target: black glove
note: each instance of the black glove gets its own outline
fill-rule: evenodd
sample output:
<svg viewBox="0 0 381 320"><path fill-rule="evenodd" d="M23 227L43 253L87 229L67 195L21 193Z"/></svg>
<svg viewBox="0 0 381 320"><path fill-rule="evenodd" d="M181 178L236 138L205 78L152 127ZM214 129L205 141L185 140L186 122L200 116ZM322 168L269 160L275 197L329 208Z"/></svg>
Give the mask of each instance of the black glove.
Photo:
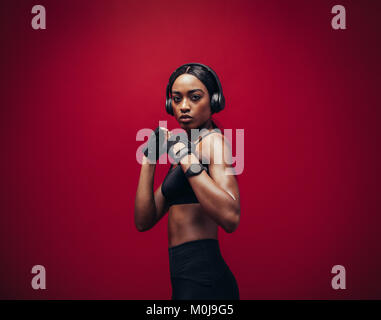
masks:
<svg viewBox="0 0 381 320"><path fill-rule="evenodd" d="M167 142L167 152L170 157L176 162L174 163L179 163L181 159L187 155L195 152L196 147L194 143L188 140L187 134L185 132L181 132L171 136ZM186 146L184 146L179 150L175 153L173 149L173 146L179 142L180 142L184 144Z"/></svg>
<svg viewBox="0 0 381 320"><path fill-rule="evenodd" d="M157 127L151 134L148 140L146 147L143 148L143 154L148 158L150 163L156 163L160 156L167 151L165 142L166 132L165 130L159 127Z"/></svg>

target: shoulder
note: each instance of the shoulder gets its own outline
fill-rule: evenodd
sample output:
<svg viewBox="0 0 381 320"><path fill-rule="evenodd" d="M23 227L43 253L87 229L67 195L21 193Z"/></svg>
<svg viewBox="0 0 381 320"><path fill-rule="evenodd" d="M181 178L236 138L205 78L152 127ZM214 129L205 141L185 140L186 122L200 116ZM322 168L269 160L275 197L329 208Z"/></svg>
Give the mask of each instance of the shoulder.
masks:
<svg viewBox="0 0 381 320"><path fill-rule="evenodd" d="M231 148L230 141L224 136L220 130L216 130L201 140L201 141L198 145L198 152L202 154L202 158L208 158L211 164L226 164L231 157Z"/></svg>

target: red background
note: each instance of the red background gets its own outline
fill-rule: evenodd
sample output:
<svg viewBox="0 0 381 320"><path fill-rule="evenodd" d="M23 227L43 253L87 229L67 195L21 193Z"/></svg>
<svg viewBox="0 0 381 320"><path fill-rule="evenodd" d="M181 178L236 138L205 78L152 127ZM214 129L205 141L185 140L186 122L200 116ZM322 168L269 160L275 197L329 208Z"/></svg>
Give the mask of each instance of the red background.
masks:
<svg viewBox="0 0 381 320"><path fill-rule="evenodd" d="M380 105L379 101L380 53L379 17L381 5L376 1L95 1L1 1L1 102L0 127L1 131L0 299L171 299L167 242L167 216L149 232L139 233L134 226L134 200L140 169L134 155L140 144L135 138L139 129L157 127L159 120L168 120L169 130L179 126L165 111L165 87L172 71L185 62L199 62L210 65L220 77L227 102L226 109L214 118L222 128L245 129L245 170L238 178L241 195L241 224L233 234L227 234L221 229L219 234L222 253L237 279L242 299L348 299L381 298L380 219ZM44 5L47 12L47 30L36 31L31 28L31 8L36 4ZM347 29L335 31L331 26L331 8L336 4L344 5L347 12ZM347 270L347 290L333 290L331 268L339 263ZM37 264L45 265L47 290L33 290L31 268ZM161 165L156 170L155 189L162 181L169 165Z"/></svg>

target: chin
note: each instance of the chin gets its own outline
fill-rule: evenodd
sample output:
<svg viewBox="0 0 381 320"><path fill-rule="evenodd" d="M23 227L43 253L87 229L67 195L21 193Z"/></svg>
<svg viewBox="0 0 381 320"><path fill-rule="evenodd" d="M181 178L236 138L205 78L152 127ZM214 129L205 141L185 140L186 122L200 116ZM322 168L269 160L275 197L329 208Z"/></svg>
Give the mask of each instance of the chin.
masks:
<svg viewBox="0 0 381 320"><path fill-rule="evenodd" d="M187 123L179 122L180 127L184 129L192 129L197 128L197 125L196 124L192 122L193 123Z"/></svg>

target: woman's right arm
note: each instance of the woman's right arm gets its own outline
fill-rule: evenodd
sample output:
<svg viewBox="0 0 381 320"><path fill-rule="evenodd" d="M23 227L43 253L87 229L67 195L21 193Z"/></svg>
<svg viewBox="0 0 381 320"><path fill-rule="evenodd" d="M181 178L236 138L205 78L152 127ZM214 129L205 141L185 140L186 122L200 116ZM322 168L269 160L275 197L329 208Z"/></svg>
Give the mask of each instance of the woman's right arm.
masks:
<svg viewBox="0 0 381 320"><path fill-rule="evenodd" d="M154 194L153 190L154 178L156 164L150 164L144 155L135 200L135 226L139 232L146 231L150 229L162 218L169 208L161 191L161 184Z"/></svg>

